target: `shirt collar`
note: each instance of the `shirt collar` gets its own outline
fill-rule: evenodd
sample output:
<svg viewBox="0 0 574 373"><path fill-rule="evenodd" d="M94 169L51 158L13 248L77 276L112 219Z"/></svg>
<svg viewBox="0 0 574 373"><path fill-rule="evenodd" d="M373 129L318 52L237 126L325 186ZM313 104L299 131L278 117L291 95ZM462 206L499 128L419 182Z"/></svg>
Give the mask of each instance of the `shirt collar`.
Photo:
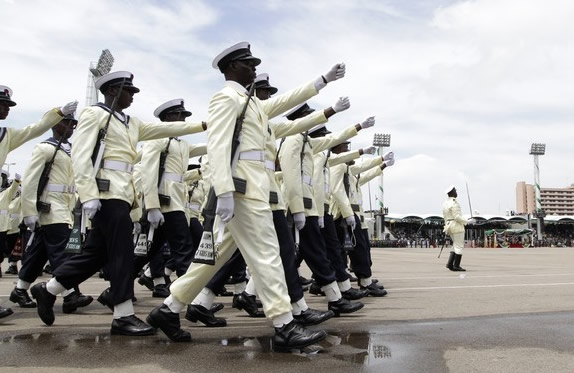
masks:
<svg viewBox="0 0 574 373"><path fill-rule="evenodd" d="M227 80L225 83L225 86L233 89L240 93L247 95L248 93L247 89L240 84L236 82L231 80Z"/></svg>

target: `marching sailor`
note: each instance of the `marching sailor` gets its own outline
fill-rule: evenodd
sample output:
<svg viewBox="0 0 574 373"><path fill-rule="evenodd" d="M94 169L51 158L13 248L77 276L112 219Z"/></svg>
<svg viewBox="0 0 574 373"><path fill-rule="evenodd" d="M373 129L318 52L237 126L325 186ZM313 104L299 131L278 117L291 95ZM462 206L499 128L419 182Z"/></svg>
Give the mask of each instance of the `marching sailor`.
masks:
<svg viewBox="0 0 574 373"><path fill-rule="evenodd" d="M135 316L132 301L134 294L132 273L134 254L132 235L133 226L130 216L131 205L135 200L135 189L132 173L137 154L137 142L165 137L196 133L206 129L204 123L179 122L165 123L145 123L124 113L133 101L133 96L140 91L133 83L133 74L126 71L117 71L102 76L94 83L103 95L106 101L83 109L80 115L76 135L76 144L72 150L72 161L78 195L82 205L83 215L92 220L92 227L83 246L83 252L70 258L53 272L54 277L47 283L40 283L33 286L30 290L38 305L37 312L46 326L54 323L53 307L55 295L84 281L105 265L110 284L109 301L115 307L111 330L112 334L140 336L154 334L154 329ZM95 152L97 145L102 146ZM99 156L102 163L97 163Z"/></svg>

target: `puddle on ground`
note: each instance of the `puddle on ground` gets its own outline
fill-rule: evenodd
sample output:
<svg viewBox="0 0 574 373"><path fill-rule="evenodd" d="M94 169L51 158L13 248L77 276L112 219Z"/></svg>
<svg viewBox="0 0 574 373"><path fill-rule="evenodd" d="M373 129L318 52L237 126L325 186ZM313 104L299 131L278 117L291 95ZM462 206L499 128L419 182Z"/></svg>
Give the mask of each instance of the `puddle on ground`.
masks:
<svg viewBox="0 0 574 373"><path fill-rule="evenodd" d="M152 353L160 346L161 353L175 354L188 346L195 347L199 344L205 344L206 340L192 342L192 344L177 344L171 343L164 337L157 339L120 337L107 334L90 335L47 333L33 333L0 338L0 345L7 349L20 347L25 344L30 350L41 349L44 353L55 352L81 352L95 347L107 349L111 351L118 349ZM403 356L408 348L404 348L385 340L385 335L381 333L336 333L331 332L326 339L317 344L298 350L291 351L291 355L309 359L336 359L368 368L381 365L392 360L397 352ZM207 344L221 346L224 350L228 347L234 349L228 353L240 361L259 359L273 354L272 336L254 337L245 336L226 339L217 339L207 340Z"/></svg>
<svg viewBox="0 0 574 373"><path fill-rule="evenodd" d="M390 343L384 341L384 334L368 333L330 333L327 338L319 343L300 350L294 350L292 354L304 357L313 358L321 358L328 356L343 361L368 367L378 366L386 361L390 361L393 357L393 350L396 348L401 349L397 346L393 347ZM243 357L249 360L258 357L259 353L267 353L272 352L272 337L237 337L233 338L220 340L219 344L223 346L236 347L246 347L248 351L243 351Z"/></svg>

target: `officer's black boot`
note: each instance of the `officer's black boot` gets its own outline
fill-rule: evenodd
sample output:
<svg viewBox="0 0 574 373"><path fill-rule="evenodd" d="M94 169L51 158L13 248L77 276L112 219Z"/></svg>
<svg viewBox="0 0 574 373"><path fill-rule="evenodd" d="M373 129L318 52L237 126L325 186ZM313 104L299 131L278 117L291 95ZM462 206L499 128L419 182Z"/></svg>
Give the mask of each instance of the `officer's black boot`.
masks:
<svg viewBox="0 0 574 373"><path fill-rule="evenodd" d="M452 271L466 271L464 268L460 267L461 257L462 259L462 254L455 254L455 257Z"/></svg>
<svg viewBox="0 0 574 373"><path fill-rule="evenodd" d="M455 257L455 255L454 251L451 251L449 257L446 267L447 268L452 271L454 271L453 266L454 261Z"/></svg>

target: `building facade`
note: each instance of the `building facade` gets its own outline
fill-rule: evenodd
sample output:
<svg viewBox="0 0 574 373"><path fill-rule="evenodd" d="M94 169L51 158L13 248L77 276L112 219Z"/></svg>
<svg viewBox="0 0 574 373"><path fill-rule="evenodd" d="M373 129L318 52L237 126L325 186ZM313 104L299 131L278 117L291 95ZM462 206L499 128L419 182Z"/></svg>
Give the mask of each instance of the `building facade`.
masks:
<svg viewBox="0 0 574 373"><path fill-rule="evenodd" d="M540 192L541 198L541 206L547 215L574 215L574 185L564 188L541 188ZM522 182L518 182L516 185L516 214L533 214L536 210L535 190L533 185Z"/></svg>

